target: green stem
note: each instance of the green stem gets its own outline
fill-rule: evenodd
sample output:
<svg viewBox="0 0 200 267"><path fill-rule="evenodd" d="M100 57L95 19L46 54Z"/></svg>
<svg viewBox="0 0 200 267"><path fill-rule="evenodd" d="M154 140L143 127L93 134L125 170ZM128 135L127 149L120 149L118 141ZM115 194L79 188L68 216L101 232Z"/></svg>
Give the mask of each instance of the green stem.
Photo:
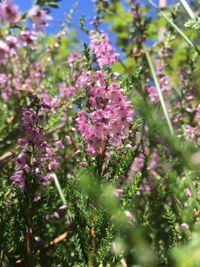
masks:
<svg viewBox="0 0 200 267"><path fill-rule="evenodd" d="M150 55L145 45L143 45L143 48L149 65L152 75L157 91L158 92L159 98L163 111L165 117L171 134L172 136L174 133L173 129L172 124L169 117L165 103L161 90L160 85L157 78L154 68L153 63L151 59Z"/></svg>

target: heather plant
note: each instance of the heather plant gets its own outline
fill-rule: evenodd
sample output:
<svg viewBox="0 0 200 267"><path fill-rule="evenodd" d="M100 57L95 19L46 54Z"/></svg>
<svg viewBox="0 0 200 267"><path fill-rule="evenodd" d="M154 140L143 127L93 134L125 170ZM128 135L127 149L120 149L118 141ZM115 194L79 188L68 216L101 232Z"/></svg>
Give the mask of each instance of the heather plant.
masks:
<svg viewBox="0 0 200 267"><path fill-rule="evenodd" d="M95 15L87 27L85 16L80 17L79 29L73 26L72 20L78 6L74 4L62 23L56 35L47 32L48 24L53 24L52 8L59 8L59 0L36 0L30 9L23 13L13 0L0 1L0 174L0 266L16 266L109 266L158 267L163 266L198 267L200 263L199 250L200 236L199 213L199 171L200 155L199 148L200 136L199 121L200 117L199 88L199 1L185 1L169 6L162 0L159 7L152 1L126 0L93 0ZM85 34L85 41L80 38L79 33L80 29ZM110 25L107 31L105 24Z"/></svg>

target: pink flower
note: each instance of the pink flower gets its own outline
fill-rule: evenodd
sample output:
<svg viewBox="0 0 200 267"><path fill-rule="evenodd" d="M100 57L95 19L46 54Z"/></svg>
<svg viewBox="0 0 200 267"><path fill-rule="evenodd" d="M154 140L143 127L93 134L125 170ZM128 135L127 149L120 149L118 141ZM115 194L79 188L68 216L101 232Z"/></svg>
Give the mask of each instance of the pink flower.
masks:
<svg viewBox="0 0 200 267"><path fill-rule="evenodd" d="M133 214L129 211L128 210L124 212L125 214L128 218L129 219L131 219L129 220L133 219Z"/></svg>
<svg viewBox="0 0 200 267"><path fill-rule="evenodd" d="M33 23L33 27L35 31L41 30L43 26L48 26L48 25L45 20L51 20L52 18L52 17L48 15L47 11L40 8L40 6L36 5L31 8L31 9L28 13L28 17L30 17Z"/></svg>
<svg viewBox="0 0 200 267"><path fill-rule="evenodd" d="M120 88L120 85L113 81L107 88L105 81L104 74L100 71L96 71L93 77L90 72L89 75L81 75L85 78L82 81L82 86L83 86L89 83L88 91L90 95L89 99L90 107L90 112L86 113L83 109L78 113L78 117L76 120L78 125L78 129L87 142L87 153L91 155L102 154L105 150L106 144L112 146L121 145L122 141L126 137L129 127L129 125L132 120L134 115L134 111L131 105L127 99L123 94L123 89Z"/></svg>
<svg viewBox="0 0 200 267"><path fill-rule="evenodd" d="M164 66L163 61L162 61L158 59L157 61L156 59L156 71L157 75L161 75L162 74L164 70Z"/></svg>
<svg viewBox="0 0 200 267"><path fill-rule="evenodd" d="M61 83L59 86L60 95L64 97L68 100L68 99L76 94L79 89L74 86L68 86L64 83Z"/></svg>
<svg viewBox="0 0 200 267"><path fill-rule="evenodd" d="M199 104L196 109L195 120L198 122L200 122L200 104Z"/></svg>
<svg viewBox="0 0 200 267"><path fill-rule="evenodd" d="M192 197L192 191L188 188L187 188L184 190L186 194L188 197Z"/></svg>
<svg viewBox="0 0 200 267"><path fill-rule="evenodd" d="M79 164L80 167L84 167L87 166L87 162L85 162L81 161Z"/></svg>
<svg viewBox="0 0 200 267"><path fill-rule="evenodd" d="M90 31L90 41L91 39L90 46L91 48L94 52L97 58L97 61L101 69L104 65L108 64L109 65L115 63L118 59L119 55L111 45L111 44L107 35L103 32Z"/></svg>
<svg viewBox="0 0 200 267"><path fill-rule="evenodd" d="M150 98L153 103L157 103L159 100L159 95L158 95L156 87L152 86L150 87L148 87L147 90L149 94Z"/></svg>
<svg viewBox="0 0 200 267"><path fill-rule="evenodd" d="M60 218L60 214L57 212L56 213L55 211L54 216L58 221Z"/></svg>
<svg viewBox="0 0 200 267"><path fill-rule="evenodd" d="M34 32L29 30L22 30L20 33L20 40L24 46L28 46L26 45L33 43L33 41L37 39L37 38Z"/></svg>
<svg viewBox="0 0 200 267"><path fill-rule="evenodd" d="M51 160L48 166L48 167L50 171L53 170L57 169L59 167L59 163L56 159L52 159L54 160Z"/></svg>
<svg viewBox="0 0 200 267"><path fill-rule="evenodd" d="M4 3L0 3L0 20L4 23L11 23L11 24L15 23L19 20L20 16L18 9L18 6L14 5L12 1L13 0L6 0L2 2Z"/></svg>
<svg viewBox="0 0 200 267"><path fill-rule="evenodd" d="M159 157L158 153L156 149L155 148L152 154L151 159L151 160L148 167L149 170L155 170L157 167L159 159Z"/></svg>
<svg viewBox="0 0 200 267"><path fill-rule="evenodd" d="M185 230L189 229L189 225L187 223L183 223L179 226L183 229L187 229Z"/></svg>
<svg viewBox="0 0 200 267"><path fill-rule="evenodd" d="M76 63L79 58L80 60L81 56L80 54L75 52L75 53L70 54L67 60L67 64L71 67L73 67L74 63Z"/></svg>
<svg viewBox="0 0 200 267"><path fill-rule="evenodd" d="M11 177L10 179L12 180L14 184L18 185L20 189L23 189L25 185L25 179L23 173L23 171L16 171Z"/></svg>
<svg viewBox="0 0 200 267"><path fill-rule="evenodd" d="M5 42L1 40L0 41L0 63L5 63L7 59L9 50L9 47L6 42Z"/></svg>
<svg viewBox="0 0 200 267"><path fill-rule="evenodd" d="M128 180L131 181L133 180L135 173L141 171L142 167L143 169L144 163L144 155L141 153L134 159L129 171L128 176Z"/></svg>
<svg viewBox="0 0 200 267"><path fill-rule="evenodd" d="M14 36L11 35L6 37L6 42L10 50L14 50L17 51L19 47L18 39Z"/></svg>

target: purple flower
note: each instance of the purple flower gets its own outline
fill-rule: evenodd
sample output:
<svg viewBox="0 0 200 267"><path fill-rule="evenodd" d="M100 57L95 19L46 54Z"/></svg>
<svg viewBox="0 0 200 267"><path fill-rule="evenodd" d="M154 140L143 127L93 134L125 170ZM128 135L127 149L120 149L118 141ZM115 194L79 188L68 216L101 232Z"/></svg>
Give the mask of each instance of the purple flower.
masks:
<svg viewBox="0 0 200 267"><path fill-rule="evenodd" d="M151 160L148 167L149 170L155 170L157 167L159 159L159 157L158 153L156 149L155 148L152 154Z"/></svg>
<svg viewBox="0 0 200 267"><path fill-rule="evenodd" d="M11 180L12 180L14 184L18 185L20 189L23 189L25 185L25 179L23 175L23 171L17 171L11 176Z"/></svg>
<svg viewBox="0 0 200 267"><path fill-rule="evenodd" d="M48 15L47 11L40 8L40 6L36 5L31 8L31 9L28 13L28 17L30 17L33 23L33 26L34 30L38 31L42 29L43 26L48 26L48 25L45 20L51 20L52 18L52 17Z"/></svg>
<svg viewBox="0 0 200 267"><path fill-rule="evenodd" d="M22 44L22 45L27 46L29 44L33 43L33 41L37 39L36 35L33 31L27 30L22 30L20 33L20 40Z"/></svg>
<svg viewBox="0 0 200 267"><path fill-rule="evenodd" d="M158 95L156 87L152 86L150 87L148 87L147 90L149 94L150 98L153 103L157 103L159 100L159 95Z"/></svg>
<svg viewBox="0 0 200 267"><path fill-rule="evenodd" d="M122 140L126 138L130 123L134 116L134 110L131 105L126 96L124 96L124 92L118 83L112 82L107 88L105 81L104 75L102 71L98 71L93 75L89 72L83 74L81 78L81 85L90 84L88 90L90 94L89 100L91 107L90 112L86 112L82 109L78 114L78 118L76 119L79 131L82 135L86 141L87 145L87 154L93 155L102 154L105 150L106 144L112 146L118 146L122 144Z"/></svg>
<svg viewBox="0 0 200 267"><path fill-rule="evenodd" d="M102 31L101 33L94 31L90 31L90 41L91 39L90 46L91 48L94 52L97 58L97 61L101 69L104 65L108 64L109 65L115 63L118 59L119 55L111 45L111 44L107 35Z"/></svg>
<svg viewBox="0 0 200 267"><path fill-rule="evenodd" d="M185 230L189 229L189 225L187 223L183 223L179 226L183 229L187 229Z"/></svg>
<svg viewBox="0 0 200 267"><path fill-rule="evenodd" d="M6 38L6 42L10 50L15 51L17 51L19 47L18 39L14 36L11 35Z"/></svg>
<svg viewBox="0 0 200 267"><path fill-rule="evenodd" d="M144 156L141 152L138 157L135 158L130 168L128 176L128 180L131 181L133 180L135 173L141 171L142 167L143 169L144 163Z"/></svg>
<svg viewBox="0 0 200 267"><path fill-rule="evenodd" d="M0 41L0 63L5 63L7 59L9 51L9 47L6 42L5 42L1 40Z"/></svg>
<svg viewBox="0 0 200 267"><path fill-rule="evenodd" d="M192 191L188 188L187 188L184 190L186 194L188 197L192 197Z"/></svg>
<svg viewBox="0 0 200 267"><path fill-rule="evenodd" d="M54 216L58 221L60 218L60 214L57 212L56 213L55 211Z"/></svg>
<svg viewBox="0 0 200 267"><path fill-rule="evenodd" d="M15 23L19 20L20 16L18 9L18 6L14 5L12 1L13 0L6 0L2 2L4 3L0 3L0 20L5 23Z"/></svg>

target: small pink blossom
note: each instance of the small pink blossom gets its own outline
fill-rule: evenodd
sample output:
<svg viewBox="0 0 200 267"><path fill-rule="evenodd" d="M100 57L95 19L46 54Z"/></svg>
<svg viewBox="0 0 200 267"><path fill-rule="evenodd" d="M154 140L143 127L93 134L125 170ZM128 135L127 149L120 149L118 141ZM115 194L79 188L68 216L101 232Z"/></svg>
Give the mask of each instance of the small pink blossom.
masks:
<svg viewBox="0 0 200 267"><path fill-rule="evenodd" d="M46 20L51 20L52 18L52 17L48 15L47 11L40 8L40 6L36 5L34 6L30 9L28 13L28 17L31 18L32 22L33 22L33 26L34 30L37 30L35 31L41 30L43 26L48 26L48 23L47 25Z"/></svg>
<svg viewBox="0 0 200 267"><path fill-rule="evenodd" d="M0 63L5 63L8 57L9 49L9 45L8 47L7 43L1 40L0 41Z"/></svg>
<svg viewBox="0 0 200 267"><path fill-rule="evenodd" d="M192 191L188 188L187 188L184 190L186 194L188 197L192 197Z"/></svg>
<svg viewBox="0 0 200 267"><path fill-rule="evenodd" d="M11 177L10 179L12 180L14 184L18 185L20 189L23 189L25 185L25 179L23 173L23 171L16 171Z"/></svg>
<svg viewBox="0 0 200 267"><path fill-rule="evenodd" d="M189 229L189 225L186 223L182 223L180 226L181 228L186 230Z"/></svg>
<svg viewBox="0 0 200 267"><path fill-rule="evenodd" d="M4 23L11 23L11 24L15 23L19 20L20 16L20 14L18 10L18 6L14 5L12 0L6 0L1 3L0 4L0 20Z"/></svg>

